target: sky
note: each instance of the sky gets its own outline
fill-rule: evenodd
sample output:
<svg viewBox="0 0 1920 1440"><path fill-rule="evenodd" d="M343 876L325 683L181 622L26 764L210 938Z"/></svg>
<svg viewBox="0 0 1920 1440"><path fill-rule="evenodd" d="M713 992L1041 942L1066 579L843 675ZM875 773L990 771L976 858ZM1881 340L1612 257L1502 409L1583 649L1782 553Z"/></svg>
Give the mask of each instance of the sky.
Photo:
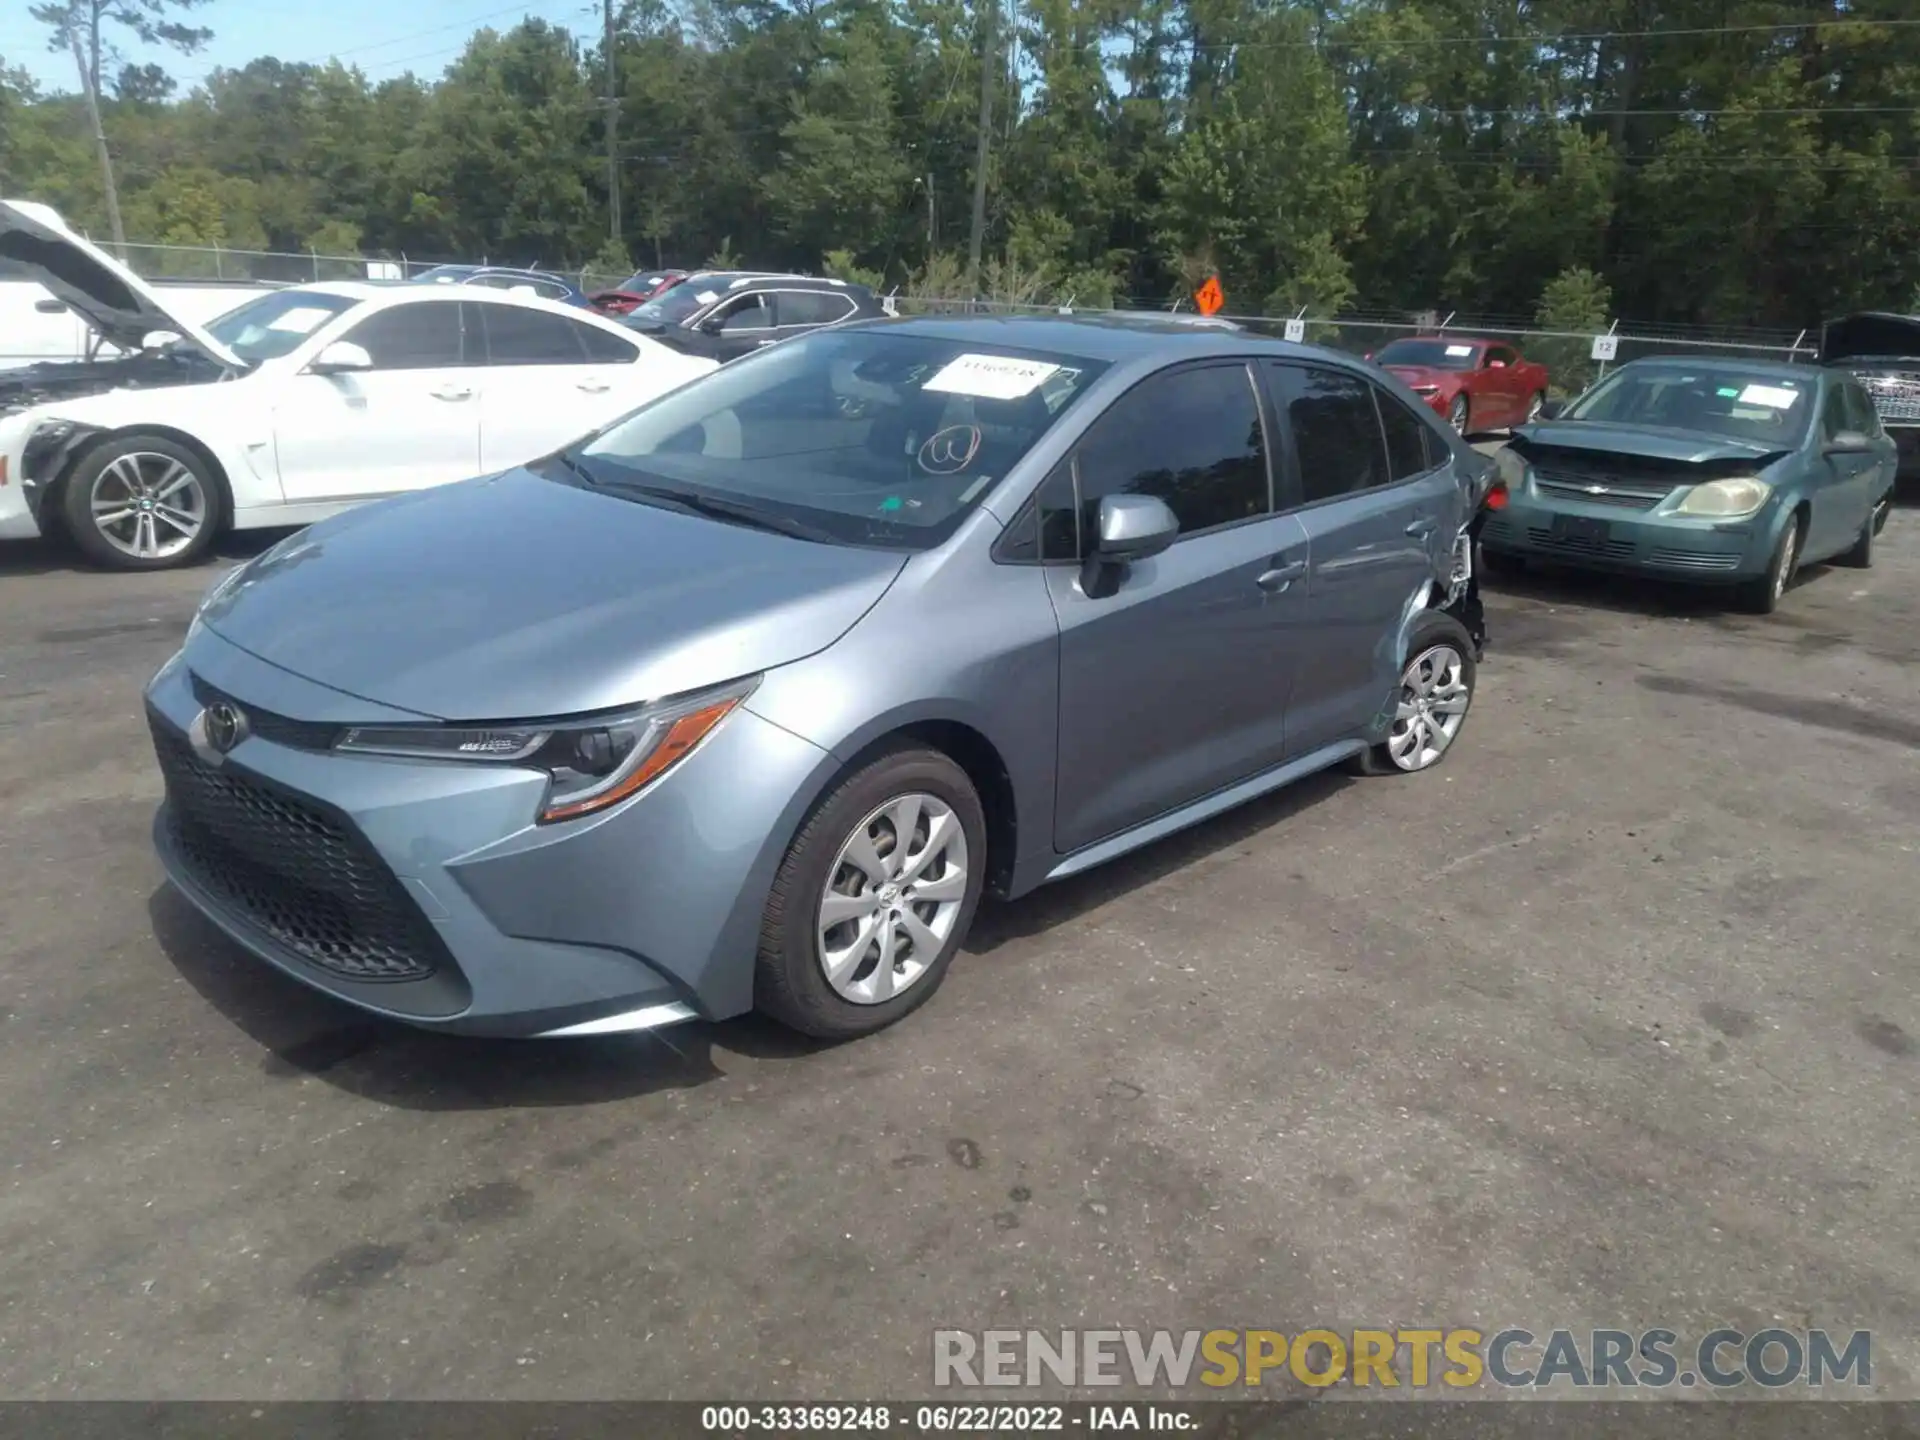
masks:
<svg viewBox="0 0 1920 1440"><path fill-rule="evenodd" d="M193 55L142 45L122 30L115 37L127 61L158 63L181 83L181 94L215 68L239 66L266 54L290 62L323 62L335 56L379 81L411 71L426 78L437 77L480 27L509 28L531 14L589 37L597 35L602 11L596 0L435 0L328 0L323 4L289 4L282 0L206 0L183 17L214 32L211 42ZM74 90L76 82L71 58L48 52L44 29L27 15L27 0L0 0L0 58L8 66L22 66L48 90Z"/></svg>

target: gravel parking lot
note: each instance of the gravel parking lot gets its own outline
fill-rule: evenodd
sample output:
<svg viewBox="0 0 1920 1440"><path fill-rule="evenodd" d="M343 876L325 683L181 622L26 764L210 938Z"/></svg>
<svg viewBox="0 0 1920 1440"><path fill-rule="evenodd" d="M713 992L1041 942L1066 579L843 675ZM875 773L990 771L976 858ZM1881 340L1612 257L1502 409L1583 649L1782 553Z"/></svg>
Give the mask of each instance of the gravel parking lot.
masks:
<svg viewBox="0 0 1920 1440"><path fill-rule="evenodd" d="M1920 511L1896 512L1872 572L1815 569L1774 618L1728 615L1711 597L1544 576L1490 596L1491 649L1465 738L1441 770L1413 781L1322 778L1097 873L988 911L939 1000L898 1029L844 1048L815 1049L755 1021L572 1044L463 1042L368 1022L243 958L163 887L147 834L159 787L140 716L139 687L177 644L213 570L130 578L89 572L34 546L0 553L0 999L0 1392L11 1397L841 1398L925 1393L932 1327L1474 1325L1873 1328L1878 1389L1920 1396L1919 1002L1911 978L1920 867Z"/></svg>

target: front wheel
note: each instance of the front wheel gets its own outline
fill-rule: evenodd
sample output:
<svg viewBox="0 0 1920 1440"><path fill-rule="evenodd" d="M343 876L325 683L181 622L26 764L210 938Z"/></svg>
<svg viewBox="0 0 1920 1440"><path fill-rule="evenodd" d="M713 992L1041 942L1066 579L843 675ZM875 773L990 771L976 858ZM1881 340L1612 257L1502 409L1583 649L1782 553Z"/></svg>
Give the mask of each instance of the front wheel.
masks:
<svg viewBox="0 0 1920 1440"><path fill-rule="evenodd" d="M1797 569L1801 544L1801 520L1796 516L1789 523L1776 546L1766 571L1762 576L1741 586L1736 593L1742 608L1756 614L1769 614L1775 610L1791 585Z"/></svg>
<svg viewBox="0 0 1920 1440"><path fill-rule="evenodd" d="M1434 767L1441 761L1462 729L1472 701L1476 675L1471 637L1457 619L1440 611L1426 611L1416 620L1410 637L1407 658L1395 700L1394 714L1386 739L1356 756L1351 768L1363 775L1413 773Z"/></svg>
<svg viewBox="0 0 1920 1440"><path fill-rule="evenodd" d="M224 493L206 458L164 436L133 434L108 441L83 454L68 478L62 494L62 514L73 540L90 559L106 567L123 570L156 570L192 564L209 550L224 520Z"/></svg>
<svg viewBox="0 0 1920 1440"><path fill-rule="evenodd" d="M1544 391L1534 393L1529 400L1523 423L1530 425L1536 422L1541 418L1547 397Z"/></svg>
<svg viewBox="0 0 1920 1440"><path fill-rule="evenodd" d="M1459 395L1453 401L1449 411L1449 422L1456 433L1464 437L1470 432L1470 404L1466 395Z"/></svg>
<svg viewBox="0 0 1920 1440"><path fill-rule="evenodd" d="M756 1007L799 1032L826 1040L851 1038L886 1028L926 1002L939 986L973 919L986 867L986 829L982 805L965 772L940 752L915 748L887 752L844 779L821 802L793 841L776 877L763 918L755 981Z"/></svg>

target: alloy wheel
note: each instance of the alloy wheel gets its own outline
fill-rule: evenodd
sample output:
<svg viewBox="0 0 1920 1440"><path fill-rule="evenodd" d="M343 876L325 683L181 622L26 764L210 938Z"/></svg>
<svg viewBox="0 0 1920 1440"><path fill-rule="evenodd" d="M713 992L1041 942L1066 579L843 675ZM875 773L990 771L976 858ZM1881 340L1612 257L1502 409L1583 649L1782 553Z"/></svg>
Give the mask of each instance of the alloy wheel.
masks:
<svg viewBox="0 0 1920 1440"><path fill-rule="evenodd" d="M149 560L170 558L192 546L208 519L208 499L203 482L183 463L170 455L136 451L116 457L95 476L90 496L90 509L95 529L106 542L126 555Z"/></svg>
<svg viewBox="0 0 1920 1440"><path fill-rule="evenodd" d="M1469 403L1463 395L1455 401L1450 410L1449 420L1456 433L1464 437L1468 434L1470 416Z"/></svg>
<svg viewBox="0 0 1920 1440"><path fill-rule="evenodd" d="M1524 423L1532 424L1538 421L1544 408L1544 396L1539 393L1535 393L1530 400Z"/></svg>
<svg viewBox="0 0 1920 1440"><path fill-rule="evenodd" d="M1783 596L1787 589L1792 575L1799 541L1799 525L1793 524L1783 539L1778 565L1772 580L1773 595L1776 600Z"/></svg>
<svg viewBox="0 0 1920 1440"><path fill-rule="evenodd" d="M927 973L952 935L968 889L968 851L964 827L951 805L923 791L894 798L870 813L842 844L829 871L817 916L817 957L830 987L842 998L863 1005L879 1005L905 992Z"/></svg>
<svg viewBox="0 0 1920 1440"><path fill-rule="evenodd" d="M1458 734L1470 704L1471 694L1465 679L1465 659L1453 645L1434 645L1416 655L1403 673L1402 687L1393 725L1386 742L1389 755L1397 768L1410 772L1425 769L1438 761Z"/></svg>

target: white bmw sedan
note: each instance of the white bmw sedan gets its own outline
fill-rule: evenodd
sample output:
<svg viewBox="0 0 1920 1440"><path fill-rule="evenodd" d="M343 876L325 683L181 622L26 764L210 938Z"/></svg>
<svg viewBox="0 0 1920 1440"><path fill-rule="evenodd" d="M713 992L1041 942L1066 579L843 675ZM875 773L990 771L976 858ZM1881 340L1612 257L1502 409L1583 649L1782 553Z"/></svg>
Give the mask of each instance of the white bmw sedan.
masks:
<svg viewBox="0 0 1920 1440"><path fill-rule="evenodd" d="M0 375L0 540L65 531L92 560L118 569L156 569L194 562L226 529L301 526L362 502L508 468L544 455L710 369L714 361L678 354L593 313L527 295L480 288L361 282L307 284L259 295L203 326L168 312L162 294L67 228L52 210L24 202L0 202L0 264L33 277L85 319L114 353L89 361L23 367Z"/></svg>

